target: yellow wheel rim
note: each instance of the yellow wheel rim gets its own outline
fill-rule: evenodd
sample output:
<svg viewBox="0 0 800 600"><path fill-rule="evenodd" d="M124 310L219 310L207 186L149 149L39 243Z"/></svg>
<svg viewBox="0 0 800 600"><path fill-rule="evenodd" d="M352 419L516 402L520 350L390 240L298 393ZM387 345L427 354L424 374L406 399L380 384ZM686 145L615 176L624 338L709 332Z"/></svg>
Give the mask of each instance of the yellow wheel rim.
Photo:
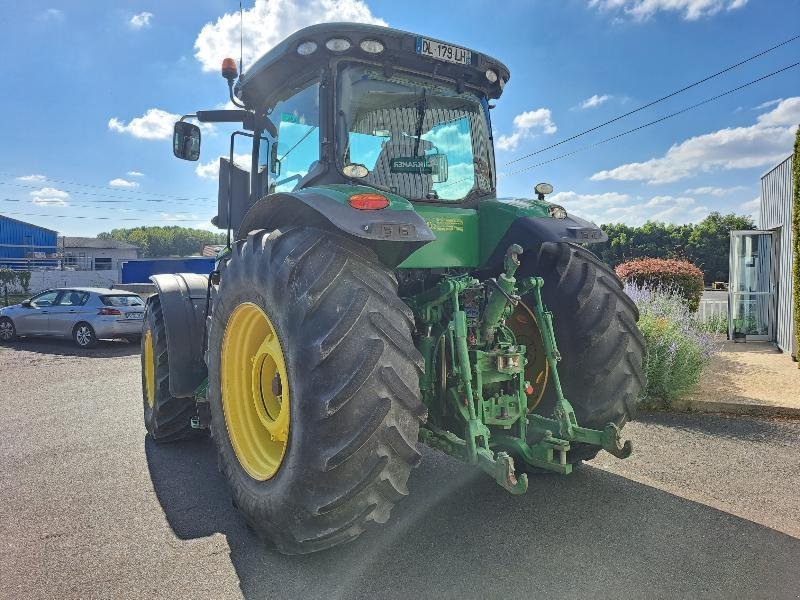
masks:
<svg viewBox="0 0 800 600"><path fill-rule="evenodd" d="M284 354L274 326L264 311L255 304L247 302L237 306L230 316L224 333L221 356L221 382L222 404L228 435L238 460L244 470L254 479L262 481L272 478L280 467L286 451L289 429L290 394Z"/></svg>
<svg viewBox="0 0 800 600"><path fill-rule="evenodd" d="M152 408L155 402L155 375L154 352L152 334L151 329L145 331L143 343L143 363L145 386L145 394L148 405Z"/></svg>
<svg viewBox="0 0 800 600"><path fill-rule="evenodd" d="M528 396L528 412L533 411L540 402L546 389L549 377L549 368L546 358L541 333L534 316L521 306L518 306L507 323L514 333L518 342L526 346L526 355L528 362L525 368L525 377L530 383L533 388L533 393Z"/></svg>

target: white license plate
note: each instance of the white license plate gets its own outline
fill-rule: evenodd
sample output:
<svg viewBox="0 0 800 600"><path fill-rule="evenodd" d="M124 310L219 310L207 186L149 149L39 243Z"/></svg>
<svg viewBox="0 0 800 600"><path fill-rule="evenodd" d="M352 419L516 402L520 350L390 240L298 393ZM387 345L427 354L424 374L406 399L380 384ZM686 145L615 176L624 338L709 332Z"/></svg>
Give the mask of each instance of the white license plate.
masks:
<svg viewBox="0 0 800 600"><path fill-rule="evenodd" d="M431 57L435 59L456 64L466 65L470 65L472 61L472 57L470 51L460 47L432 40L422 37L418 37L416 44L416 52L421 55Z"/></svg>
<svg viewBox="0 0 800 600"><path fill-rule="evenodd" d="M142 320L143 318L144 313L142 312L130 312L132 313L127 313L126 318L129 319Z"/></svg>

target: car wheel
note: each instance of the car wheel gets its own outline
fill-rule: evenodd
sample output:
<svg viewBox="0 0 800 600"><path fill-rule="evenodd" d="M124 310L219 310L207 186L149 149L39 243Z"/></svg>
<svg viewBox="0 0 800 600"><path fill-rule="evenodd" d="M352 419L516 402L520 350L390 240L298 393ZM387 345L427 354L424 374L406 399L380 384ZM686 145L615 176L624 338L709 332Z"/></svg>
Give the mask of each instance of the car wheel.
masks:
<svg viewBox="0 0 800 600"><path fill-rule="evenodd" d="M13 341L17 338L15 327L12 320L7 317L2 317L0 320L0 343L8 343Z"/></svg>
<svg viewBox="0 0 800 600"><path fill-rule="evenodd" d="M74 327L73 334L73 339L78 346L85 349L87 348L91 348L97 345L98 340L92 327L87 323L83 322L78 324Z"/></svg>

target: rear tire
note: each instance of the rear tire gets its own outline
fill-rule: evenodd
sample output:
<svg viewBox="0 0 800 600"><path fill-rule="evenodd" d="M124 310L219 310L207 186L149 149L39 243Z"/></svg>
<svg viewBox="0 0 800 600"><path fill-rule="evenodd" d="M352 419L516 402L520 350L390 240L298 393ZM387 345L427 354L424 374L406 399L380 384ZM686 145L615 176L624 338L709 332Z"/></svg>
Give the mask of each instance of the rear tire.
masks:
<svg viewBox="0 0 800 600"><path fill-rule="evenodd" d="M95 332L91 325L85 322L80 322L73 327L73 340L81 349L88 349L98 346L98 341Z"/></svg>
<svg viewBox="0 0 800 600"><path fill-rule="evenodd" d="M142 390L145 427L152 438L158 442L171 442L196 436L199 431L191 427L191 419L197 412L194 398L182 398L171 396L169 389L169 362L165 324L159 297L155 295L148 299L144 320L143 333L141 337L141 356Z"/></svg>
<svg viewBox="0 0 800 600"><path fill-rule="evenodd" d="M542 292L543 301L554 316L553 322L558 348L562 357L558 369L564 394L574 408L579 425L600 430L611 421L621 427L634 416L645 382L642 364L644 353L644 340L636 324L639 314L636 305L624 292L622 283L611 269L582 247L565 243L546 243L522 255L518 277L542 276L545 283ZM597 446L573 444L567 460L574 463L593 458L600 450ZM547 416L553 413L556 397L549 383L545 393L535 412Z"/></svg>
<svg viewBox="0 0 800 600"><path fill-rule="evenodd" d="M223 268L219 290L214 303L209 338L209 392L213 435L235 502L248 524L285 554L316 552L357 538L371 522L386 522L395 503L408 494L406 485L410 470L421 459L417 447L418 426L426 413L419 397L418 379L422 371L422 358L412 342L413 315L398 297L396 276L380 264L372 251L344 237L314 229L300 228L282 232L255 231L235 246L230 261ZM276 468L257 479L248 473L234 448L232 438L241 439L235 421L226 421L226 407L241 406L232 395L234 384L223 381L223 374L233 382L239 371L230 370L224 342L237 337L236 314L254 305L265 314L279 341L289 389L280 388L280 400L290 405L288 434ZM238 347L249 340L243 329ZM270 394L261 387L261 401Z"/></svg>

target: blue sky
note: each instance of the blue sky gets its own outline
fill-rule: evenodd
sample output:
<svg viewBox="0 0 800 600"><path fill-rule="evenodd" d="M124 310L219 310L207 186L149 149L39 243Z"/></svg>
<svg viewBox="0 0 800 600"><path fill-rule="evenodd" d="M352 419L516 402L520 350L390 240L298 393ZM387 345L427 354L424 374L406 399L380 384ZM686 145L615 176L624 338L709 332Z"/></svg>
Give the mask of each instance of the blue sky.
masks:
<svg viewBox="0 0 800 600"><path fill-rule="evenodd" d="M296 29L321 20L356 20L380 22L483 51L503 60L511 69L511 80L493 113L502 196L529 196L538 181L551 181L557 192L552 198L577 214L602 222L617 221L639 224L651 218L678 223L700 220L711 210L752 214L759 191L759 175L791 152L792 127L800 123L800 67L688 113L607 144L513 175L514 170L541 162L651 120L800 60L799 40L676 97L563 146L512 165L503 164L615 116L800 33L799 0L511 0L502 3L476 0L455 3L334 0L245 1L245 64ZM173 159L169 140L173 116L223 105L227 91L217 65L225 55L238 55L238 2L197 0L191 3L139 2L26 2L6 8L0 29L0 79L5 82L0 97L0 213L55 229L67 235L92 235L111 228L144 224L174 224L209 227L216 203L215 159L225 152L230 127L221 124L205 130L200 164Z"/></svg>

